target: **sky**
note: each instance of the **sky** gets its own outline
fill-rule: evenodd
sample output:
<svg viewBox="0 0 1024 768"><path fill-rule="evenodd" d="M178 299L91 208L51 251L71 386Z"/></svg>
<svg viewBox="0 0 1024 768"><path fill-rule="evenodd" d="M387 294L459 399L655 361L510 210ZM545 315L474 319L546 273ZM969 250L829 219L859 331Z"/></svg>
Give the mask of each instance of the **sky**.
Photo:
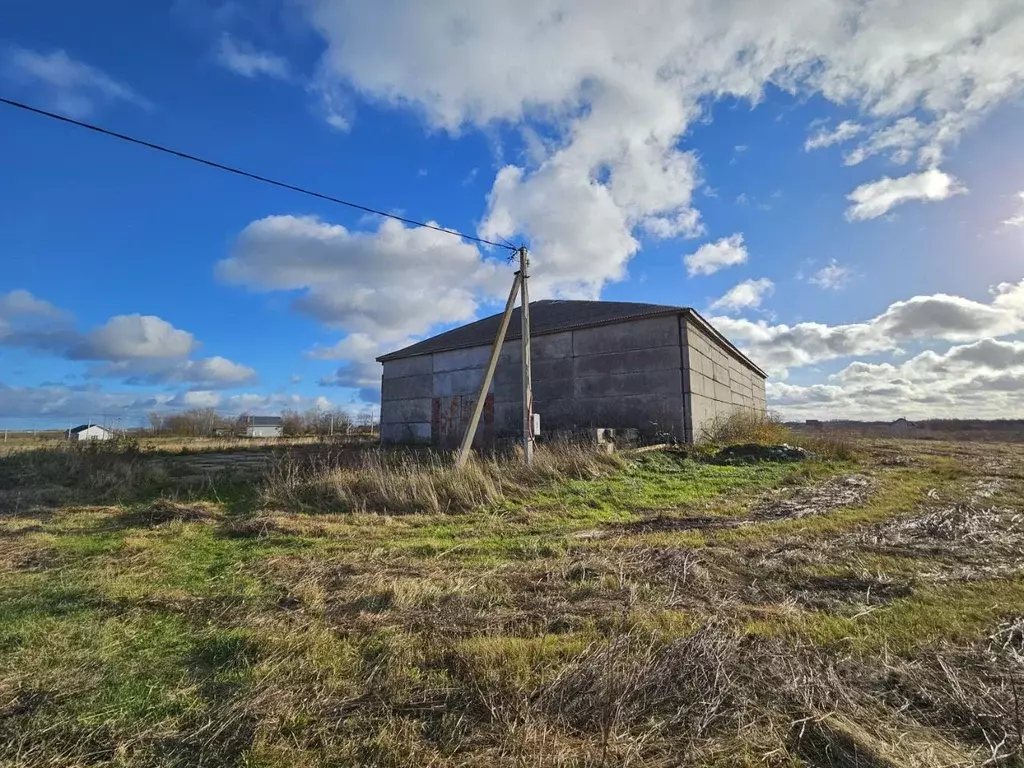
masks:
<svg viewBox="0 0 1024 768"><path fill-rule="evenodd" d="M787 418L1024 417L1024 4L1019 0L500 0L469 4L454 0L193 0L102 4L38 0L5 6L0 34L0 95L366 206L489 240L527 244L531 254L531 298L595 298L692 306L768 372L769 407ZM363 414L379 401L379 355L501 308L514 272L504 250L263 185L0 104L0 429L38 429L89 421L141 426L149 413L210 406L227 415L336 407Z"/></svg>

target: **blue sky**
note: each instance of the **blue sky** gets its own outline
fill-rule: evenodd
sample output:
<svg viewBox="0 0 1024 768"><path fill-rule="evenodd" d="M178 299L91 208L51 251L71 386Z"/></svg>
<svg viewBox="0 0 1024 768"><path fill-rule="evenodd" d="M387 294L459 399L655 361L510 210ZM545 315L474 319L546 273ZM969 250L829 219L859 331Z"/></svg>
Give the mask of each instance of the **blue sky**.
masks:
<svg viewBox="0 0 1024 768"><path fill-rule="evenodd" d="M534 257L533 294L693 305L770 372L770 404L788 417L1024 416L1024 369L1024 103L1024 11L1018 2L810 2L814 12L729 1L709 8L649 0L630 10L618 3L538 0L481 4L317 0L239 3L186 0L100 7L45 0L6 9L0 48L0 94L272 177L464 232L529 243ZM379 370L372 358L416 338L498 309L512 275L502 253L225 174L4 107L0 111L0 428L47 427L95 418L140 424L148 411L210 405L226 413L337 406L357 411L373 406Z"/></svg>

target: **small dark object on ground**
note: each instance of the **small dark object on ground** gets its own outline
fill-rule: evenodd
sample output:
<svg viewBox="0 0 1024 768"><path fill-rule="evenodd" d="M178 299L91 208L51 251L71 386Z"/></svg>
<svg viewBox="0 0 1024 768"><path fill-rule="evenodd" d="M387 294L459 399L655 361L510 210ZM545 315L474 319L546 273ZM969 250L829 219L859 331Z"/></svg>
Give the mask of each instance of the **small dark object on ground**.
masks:
<svg viewBox="0 0 1024 768"><path fill-rule="evenodd" d="M752 443L727 446L719 450L712 459L717 463L733 465L752 463L764 461L783 462L791 462L802 461L813 458L812 453L800 447L786 444L772 445L761 445Z"/></svg>

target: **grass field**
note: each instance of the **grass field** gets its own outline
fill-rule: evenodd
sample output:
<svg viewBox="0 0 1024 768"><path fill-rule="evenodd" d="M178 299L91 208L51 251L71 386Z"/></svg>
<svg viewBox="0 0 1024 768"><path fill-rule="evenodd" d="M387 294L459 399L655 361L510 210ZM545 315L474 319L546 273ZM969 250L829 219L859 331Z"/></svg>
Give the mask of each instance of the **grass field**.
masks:
<svg viewBox="0 0 1024 768"><path fill-rule="evenodd" d="M576 450L542 456L535 471L482 461L461 477L442 459L310 446L244 452L32 448L0 456L0 765L9 766L676 766L1024 766L1024 446L882 440L862 443L856 459L722 466L674 451L603 457Z"/></svg>

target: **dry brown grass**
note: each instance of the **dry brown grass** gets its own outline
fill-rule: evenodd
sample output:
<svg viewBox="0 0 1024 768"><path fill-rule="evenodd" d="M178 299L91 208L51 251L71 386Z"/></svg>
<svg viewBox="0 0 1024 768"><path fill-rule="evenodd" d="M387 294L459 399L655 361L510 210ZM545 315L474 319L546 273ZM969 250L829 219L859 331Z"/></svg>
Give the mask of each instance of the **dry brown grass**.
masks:
<svg viewBox="0 0 1024 768"><path fill-rule="evenodd" d="M461 469L455 466L453 455L427 451L375 449L359 450L327 450L299 459L290 455L282 459L267 473L262 490L262 500L269 506L295 507L308 511L333 512L375 512L388 514L469 512L511 498L519 498L526 489L565 479L592 479L623 466L622 458L597 451L594 447L571 443L556 443L536 448L533 465L526 467L519 452L473 458Z"/></svg>
<svg viewBox="0 0 1024 768"><path fill-rule="evenodd" d="M93 508L81 505L0 518L0 766L435 766L439 768L674 766L713 768L916 768L1024 765L1020 704L1024 704L1024 583L1020 579L1021 452L986 446L968 476L944 446L899 444L899 463L868 454L855 475L836 464L726 466L694 460L677 451L609 457L572 445L543 451L530 471L513 456L477 460L462 478L443 454L328 448L296 451L290 462L249 462L250 495L229 498L230 486L208 501L164 496ZM302 509L456 510L482 497L492 504L460 515L305 514ZM206 457L171 457L157 462L193 473ZM255 486L268 468L271 476L260 495ZM352 478L365 466L377 480ZM719 520L713 531L688 528Z"/></svg>
<svg viewBox="0 0 1024 768"><path fill-rule="evenodd" d="M29 500L49 490L58 495L64 489L74 488L92 500L132 493L136 488L157 484L165 478L162 468L143 460L136 444L128 442L110 441L79 444L65 443L13 452L3 456L0 462L0 490L7 494L0 498L0 509L15 503L20 499Z"/></svg>
<svg viewBox="0 0 1024 768"><path fill-rule="evenodd" d="M857 438L847 432L836 430L809 435L797 434L792 435L791 439L793 443L802 447L823 458L846 461L855 459L858 455Z"/></svg>

